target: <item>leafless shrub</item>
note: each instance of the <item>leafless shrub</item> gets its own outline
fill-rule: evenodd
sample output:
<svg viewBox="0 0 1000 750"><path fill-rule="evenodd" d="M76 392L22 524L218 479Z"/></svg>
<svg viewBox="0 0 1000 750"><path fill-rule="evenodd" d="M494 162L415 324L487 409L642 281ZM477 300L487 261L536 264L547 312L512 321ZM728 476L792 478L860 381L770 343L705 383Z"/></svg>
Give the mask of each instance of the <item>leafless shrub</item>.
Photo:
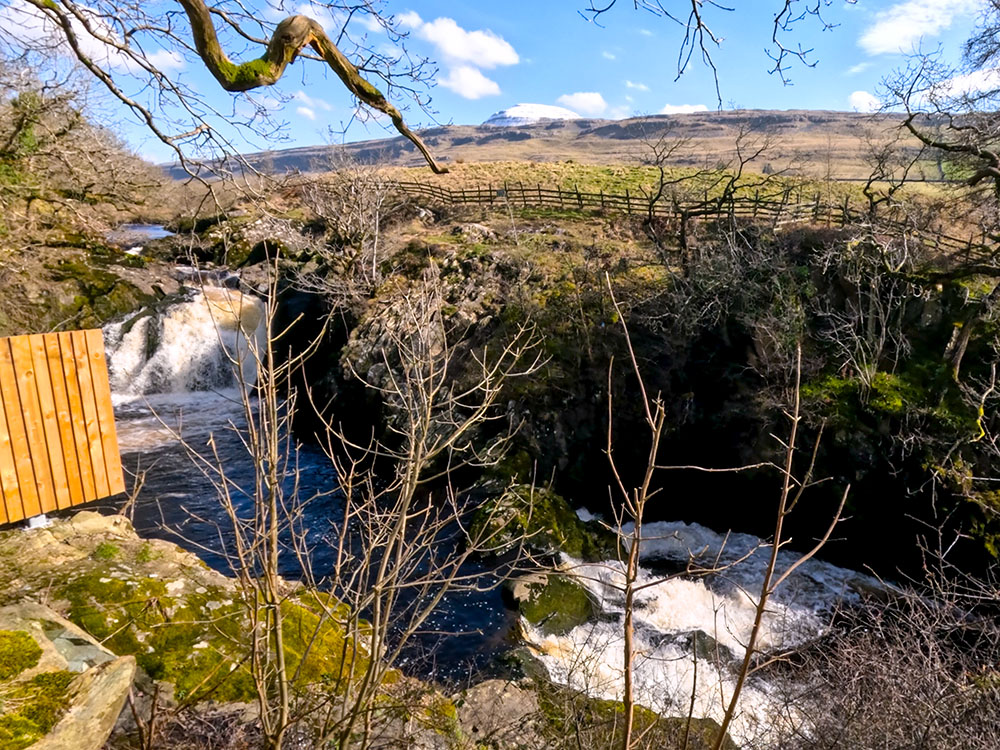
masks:
<svg viewBox="0 0 1000 750"><path fill-rule="evenodd" d="M997 604L996 587L987 582L938 568L926 585L912 585L891 591L888 601L875 596L862 605L841 610L831 633L806 655L804 666L810 688L796 699L810 721L799 735L789 739L785 747L815 750L904 748L985 750L1000 745L1000 626L996 620Z"/></svg>

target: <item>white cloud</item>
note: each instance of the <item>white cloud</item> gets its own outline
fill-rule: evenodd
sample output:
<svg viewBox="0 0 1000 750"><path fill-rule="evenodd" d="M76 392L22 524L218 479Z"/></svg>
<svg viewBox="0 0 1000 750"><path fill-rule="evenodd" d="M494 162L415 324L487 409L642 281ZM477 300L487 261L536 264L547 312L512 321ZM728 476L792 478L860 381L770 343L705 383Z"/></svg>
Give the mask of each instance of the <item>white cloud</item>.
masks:
<svg viewBox="0 0 1000 750"><path fill-rule="evenodd" d="M467 65L461 65L450 70L447 76L437 79L440 85L453 91L464 98L474 100L487 96L495 96L501 93L499 85L494 81L488 78L477 68Z"/></svg>
<svg viewBox="0 0 1000 750"><path fill-rule="evenodd" d="M369 32L374 33L378 33L384 31L385 28L376 15L372 14L361 14L353 16L352 20Z"/></svg>
<svg viewBox="0 0 1000 750"><path fill-rule="evenodd" d="M612 107L606 114L607 118L615 120L624 119L630 117L632 113L631 108L626 105Z"/></svg>
<svg viewBox="0 0 1000 750"><path fill-rule="evenodd" d="M847 75L856 75L861 73L868 69L872 66L872 62L862 62L850 67L847 71Z"/></svg>
<svg viewBox="0 0 1000 750"><path fill-rule="evenodd" d="M607 51L602 51L602 57L606 59L611 61L616 60L616 56L614 53Z"/></svg>
<svg viewBox="0 0 1000 750"><path fill-rule="evenodd" d="M153 66L162 71L180 70L185 67L186 62L178 52L170 50L156 50L158 51L146 54L146 58Z"/></svg>
<svg viewBox="0 0 1000 750"><path fill-rule="evenodd" d="M877 13L873 24L859 37L858 44L870 55L908 52L924 37L935 36L949 28L956 16L976 12L981 6L981 0L906 0Z"/></svg>
<svg viewBox="0 0 1000 750"><path fill-rule="evenodd" d="M402 28L411 29L415 37L430 42L447 67L447 73L436 81L441 85L468 99L477 99L487 96L499 95L502 91L497 83L483 74L480 70L519 64L520 57L512 45L489 29L465 30L453 19L443 16L427 23L414 11L408 11L394 17Z"/></svg>
<svg viewBox="0 0 1000 750"><path fill-rule="evenodd" d="M634 89L640 91L647 92L651 89L645 84L640 82L634 82L629 80L625 80L625 85L627 89Z"/></svg>
<svg viewBox="0 0 1000 750"><path fill-rule="evenodd" d="M645 37L650 37L654 36L654 33L650 30L645 28L641 28L639 31L640 35L647 36Z"/></svg>
<svg viewBox="0 0 1000 750"><path fill-rule="evenodd" d="M978 70L967 74L956 76L935 85L930 92L933 97L943 98L958 97L984 92L996 91L1000 86L1000 69L995 69Z"/></svg>
<svg viewBox="0 0 1000 750"><path fill-rule="evenodd" d="M312 97L300 90L293 95L293 99L301 102L304 106L313 110L320 109L326 111L331 111L332 109L331 105L324 100L317 97Z"/></svg>
<svg viewBox="0 0 1000 750"><path fill-rule="evenodd" d="M422 20L418 13L412 10L396 15L395 18L399 25L408 28L416 28L422 24Z"/></svg>
<svg viewBox="0 0 1000 750"><path fill-rule="evenodd" d="M849 94L848 101L850 108L854 111L867 113L876 111L880 109L881 103L879 99L867 91L860 90Z"/></svg>
<svg viewBox="0 0 1000 750"><path fill-rule="evenodd" d="M660 114L687 114L691 113L704 112L708 111L708 107L703 104L683 104L677 105L667 104L660 110Z"/></svg>
<svg viewBox="0 0 1000 750"><path fill-rule="evenodd" d="M416 36L432 43L446 62L471 64L477 67L489 69L503 65L513 65L519 63L519 56L512 46L501 37L489 30L477 30L469 31L461 27L452 18L440 17L430 22L423 22L417 14L413 13L411 17L406 14L406 24L415 29Z"/></svg>
<svg viewBox="0 0 1000 750"><path fill-rule="evenodd" d="M597 116L605 112L608 106L602 95L597 92L577 92L572 94L565 94L556 99L559 103L573 110L585 115Z"/></svg>
<svg viewBox="0 0 1000 750"><path fill-rule="evenodd" d="M300 106L296 108L296 112L300 115L312 121L316 121L316 114L314 110L308 107L304 106Z"/></svg>

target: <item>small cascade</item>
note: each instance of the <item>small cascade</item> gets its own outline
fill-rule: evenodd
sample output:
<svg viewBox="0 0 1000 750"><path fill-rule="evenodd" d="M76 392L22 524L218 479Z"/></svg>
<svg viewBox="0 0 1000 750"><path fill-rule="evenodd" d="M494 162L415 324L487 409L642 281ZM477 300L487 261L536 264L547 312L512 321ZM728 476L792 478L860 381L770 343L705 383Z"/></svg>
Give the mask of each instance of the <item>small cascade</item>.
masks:
<svg viewBox="0 0 1000 750"><path fill-rule="evenodd" d="M263 302L254 297L226 287L205 286L188 298L159 308L147 308L118 323L107 325L104 330L112 389L118 395L176 394L190 392L232 389L241 382L252 384L257 379L254 353L264 343L265 313Z"/></svg>
<svg viewBox="0 0 1000 750"><path fill-rule="evenodd" d="M638 702L665 716L686 717L693 706L694 716L721 721L725 707L719 697L732 695L738 666L756 614L754 603L763 579L770 551L759 538L744 534L721 535L700 525L680 522L657 522L644 525L634 623L635 667L635 697ZM624 611L624 565L616 559L590 565L564 556L561 568L587 590L602 614L562 635L546 634L523 619L521 625L529 645L554 681L605 699L621 700L624 683L623 625ZM831 611L841 602L857 600L859 591L881 590L882 584L872 577L813 559L800 566L778 589L767 608L757 646L764 653L779 653L823 636ZM766 679L753 677L744 688L740 710L729 732L740 745L779 747L778 734L795 731L803 719L783 704L781 691ZM660 576L664 568L682 569L690 559L724 568L718 574L699 578ZM779 554L778 571L788 570L798 555L785 549Z"/></svg>

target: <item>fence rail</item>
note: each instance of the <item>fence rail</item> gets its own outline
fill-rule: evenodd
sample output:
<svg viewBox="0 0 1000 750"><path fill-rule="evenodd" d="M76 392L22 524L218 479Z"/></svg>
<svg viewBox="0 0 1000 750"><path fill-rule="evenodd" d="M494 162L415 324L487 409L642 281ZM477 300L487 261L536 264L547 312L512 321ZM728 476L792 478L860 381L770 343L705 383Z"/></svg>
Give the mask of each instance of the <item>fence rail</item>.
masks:
<svg viewBox="0 0 1000 750"><path fill-rule="evenodd" d="M852 207L849 199L837 204L824 202L820 193L804 194L799 188L788 188L732 197L725 201L712 199L707 193L699 200L677 203L665 200L652 201L644 194L593 192L508 183L467 188L452 188L402 180L397 186L406 194L451 205L470 205L523 208L556 208L564 210L596 210L655 216L663 218L680 218L686 214L700 218L723 218L750 219L769 224L775 229L802 222L822 223L828 226L845 226L864 218L865 209ZM918 237L925 246L947 255L960 255L970 260L992 258L994 251L983 234L962 238L935 231L915 227L905 221L888 219L886 224L909 236Z"/></svg>
<svg viewBox="0 0 1000 750"><path fill-rule="evenodd" d="M0 525L117 494L125 491L101 330L90 330L0 338L0 512Z"/></svg>

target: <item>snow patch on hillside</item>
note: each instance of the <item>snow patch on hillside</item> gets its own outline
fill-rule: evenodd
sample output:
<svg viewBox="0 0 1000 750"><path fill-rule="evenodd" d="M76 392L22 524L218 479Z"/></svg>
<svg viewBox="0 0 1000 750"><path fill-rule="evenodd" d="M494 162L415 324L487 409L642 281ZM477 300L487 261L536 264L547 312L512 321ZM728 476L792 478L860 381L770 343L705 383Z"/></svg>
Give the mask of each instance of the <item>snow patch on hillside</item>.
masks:
<svg viewBox="0 0 1000 750"><path fill-rule="evenodd" d="M488 126L505 127L535 124L543 120L562 120L579 119L580 115L573 111L562 107L551 105L527 103L521 103L491 115L483 124Z"/></svg>

